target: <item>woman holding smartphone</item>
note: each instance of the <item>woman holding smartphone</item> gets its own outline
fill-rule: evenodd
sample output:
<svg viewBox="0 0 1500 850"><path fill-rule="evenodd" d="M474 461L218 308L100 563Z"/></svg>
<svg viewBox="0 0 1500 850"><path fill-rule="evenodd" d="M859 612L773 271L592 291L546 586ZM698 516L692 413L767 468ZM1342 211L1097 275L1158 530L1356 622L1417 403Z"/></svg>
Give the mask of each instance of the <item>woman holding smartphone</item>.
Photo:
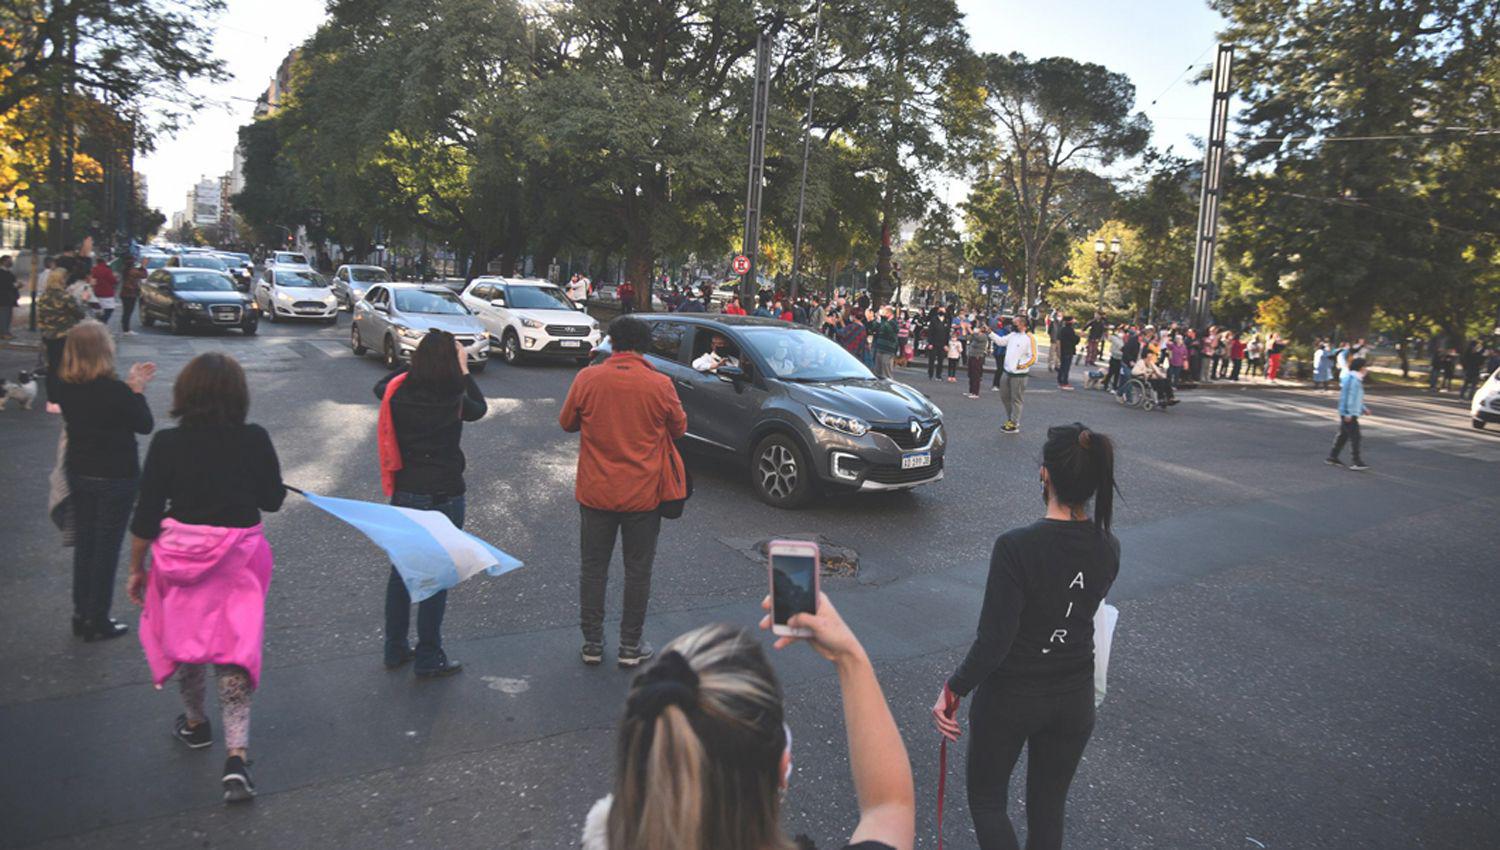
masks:
<svg viewBox="0 0 1500 850"><path fill-rule="evenodd" d="M1009 850L1020 846L1007 813L1009 779L1023 747L1028 749L1026 796L1027 848L1042 850L1062 847L1066 795L1094 725L1093 616L1119 572L1119 543L1110 532L1115 485L1113 441L1079 423L1049 428L1039 475L1046 511L1042 520L999 536L994 546L977 636L964 661L944 686L932 711L939 732L954 742L962 732L956 716L960 699L974 692L967 766L968 801L981 850ZM1087 511L1089 500L1095 501L1092 520Z"/></svg>
<svg viewBox="0 0 1500 850"><path fill-rule="evenodd" d="M800 846L787 837L779 824L781 800L792 774L792 737L785 718L782 689L759 641L746 631L725 625L710 625L688 633L666 645L663 654L633 681L619 733L613 794L597 803L586 820L582 847L589 850L793 850ZM791 616L789 625L810 635L805 641L837 668L860 819L845 850L909 850L913 846L915 806L911 768L904 746L867 654L826 597L820 593L816 613ZM802 639L783 635L774 644L779 650ZM759 628L771 629L773 616L768 613ZM768 595L761 606L769 612L773 602Z"/></svg>

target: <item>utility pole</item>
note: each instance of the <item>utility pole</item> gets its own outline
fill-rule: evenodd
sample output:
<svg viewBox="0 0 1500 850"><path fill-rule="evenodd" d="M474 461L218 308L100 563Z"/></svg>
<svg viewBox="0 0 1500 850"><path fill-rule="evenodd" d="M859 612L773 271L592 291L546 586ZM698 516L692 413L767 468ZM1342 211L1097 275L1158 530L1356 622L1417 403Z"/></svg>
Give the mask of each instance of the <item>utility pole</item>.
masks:
<svg viewBox="0 0 1500 850"><path fill-rule="evenodd" d="M818 0L815 15L815 30L812 49L814 60L814 72L809 83L808 102L805 115L802 159L791 275L791 301L796 302L799 287L800 252L802 244L806 188L810 149L810 138L813 102L819 69L818 52L821 30L821 14L822 0Z"/></svg>
<svg viewBox="0 0 1500 850"><path fill-rule="evenodd" d="M1190 294L1190 327L1201 329L1207 326L1213 297L1212 279L1224 159L1226 150L1227 123L1231 92L1232 46L1220 44L1218 49L1212 75L1213 93L1209 134L1204 163L1193 272Z"/></svg>
<svg viewBox="0 0 1500 850"><path fill-rule="evenodd" d="M757 39L756 75L752 101L745 223L741 252L751 263L741 285L741 304L748 309L758 291L758 247L761 219L761 197L764 178L765 140L769 94L770 37L762 31Z"/></svg>

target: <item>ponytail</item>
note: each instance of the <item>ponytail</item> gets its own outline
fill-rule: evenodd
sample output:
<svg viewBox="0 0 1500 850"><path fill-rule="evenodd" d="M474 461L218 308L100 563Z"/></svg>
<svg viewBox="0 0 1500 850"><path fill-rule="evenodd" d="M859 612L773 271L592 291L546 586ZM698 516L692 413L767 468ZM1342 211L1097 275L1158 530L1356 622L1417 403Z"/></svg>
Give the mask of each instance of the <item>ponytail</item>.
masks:
<svg viewBox="0 0 1500 850"><path fill-rule="evenodd" d="M651 848L681 848L695 850L703 846L703 778L706 772L706 757L704 749L683 708L674 704L664 707L652 722L635 724L622 741L622 773L616 787L617 798L612 808L609 824L609 845L612 850L647 850Z"/></svg>
<svg viewBox="0 0 1500 850"><path fill-rule="evenodd" d="M1111 531L1114 493L1118 490L1114 473L1114 444L1107 435L1093 431L1081 423L1076 423L1049 428L1043 451L1043 463L1058 501L1071 506L1081 506L1094 499L1094 525L1102 534Z"/></svg>

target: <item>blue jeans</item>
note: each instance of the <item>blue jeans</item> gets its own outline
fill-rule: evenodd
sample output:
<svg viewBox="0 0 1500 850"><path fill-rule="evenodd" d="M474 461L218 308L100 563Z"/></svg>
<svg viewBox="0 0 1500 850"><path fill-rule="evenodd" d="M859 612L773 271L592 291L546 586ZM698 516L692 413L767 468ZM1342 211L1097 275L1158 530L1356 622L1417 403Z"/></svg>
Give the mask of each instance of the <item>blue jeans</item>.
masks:
<svg viewBox="0 0 1500 850"><path fill-rule="evenodd" d="M73 595L74 614L91 624L102 624L109 617L119 556L137 488L137 478L114 479L69 475L70 499L73 505L76 531L74 554Z"/></svg>
<svg viewBox="0 0 1500 850"><path fill-rule="evenodd" d="M415 662L418 669L438 666L442 657L441 627L446 607L446 591L441 591L418 604L417 631L418 639ZM387 645L407 646L410 618L411 599L406 587L393 565L388 579L385 609L385 632ZM450 497L421 494L397 490L393 495L390 504L398 507L438 511L444 514L459 528L463 528L465 516L465 500L463 495Z"/></svg>

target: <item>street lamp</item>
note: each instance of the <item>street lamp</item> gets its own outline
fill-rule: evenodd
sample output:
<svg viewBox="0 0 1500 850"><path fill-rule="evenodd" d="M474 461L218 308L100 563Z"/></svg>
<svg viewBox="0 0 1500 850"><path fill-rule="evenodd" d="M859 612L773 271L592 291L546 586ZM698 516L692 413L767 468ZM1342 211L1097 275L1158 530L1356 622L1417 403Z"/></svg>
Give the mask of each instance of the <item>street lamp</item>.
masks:
<svg viewBox="0 0 1500 850"><path fill-rule="evenodd" d="M1104 299L1110 271L1118 260L1122 249L1122 244L1120 238L1114 237L1107 245L1102 236L1095 239L1094 246L1096 264L1099 269L1099 282L1098 309L1101 313L1104 308Z"/></svg>

